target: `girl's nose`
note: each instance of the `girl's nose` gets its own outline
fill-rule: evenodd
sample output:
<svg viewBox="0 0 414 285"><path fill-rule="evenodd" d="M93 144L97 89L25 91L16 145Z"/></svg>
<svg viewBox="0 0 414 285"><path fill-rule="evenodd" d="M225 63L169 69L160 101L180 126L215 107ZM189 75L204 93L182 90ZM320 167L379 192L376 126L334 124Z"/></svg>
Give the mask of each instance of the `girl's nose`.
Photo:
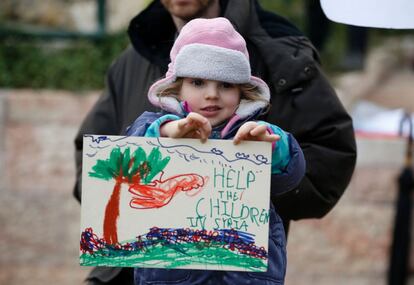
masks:
<svg viewBox="0 0 414 285"><path fill-rule="evenodd" d="M219 91L217 86L214 86L212 85L210 86L206 89L205 96L206 99L217 99L219 95Z"/></svg>

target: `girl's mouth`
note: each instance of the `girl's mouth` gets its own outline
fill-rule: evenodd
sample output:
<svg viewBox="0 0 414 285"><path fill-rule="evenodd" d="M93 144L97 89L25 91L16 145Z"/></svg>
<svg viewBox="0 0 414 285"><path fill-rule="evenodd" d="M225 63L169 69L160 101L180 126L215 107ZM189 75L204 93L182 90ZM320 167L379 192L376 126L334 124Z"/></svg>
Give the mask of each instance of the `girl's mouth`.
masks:
<svg viewBox="0 0 414 285"><path fill-rule="evenodd" d="M208 106L200 109L202 115L206 117L213 117L217 115L220 111L222 109L218 106Z"/></svg>
<svg viewBox="0 0 414 285"><path fill-rule="evenodd" d="M218 106L208 106L200 109L203 111L210 112L214 112L219 110L222 109Z"/></svg>

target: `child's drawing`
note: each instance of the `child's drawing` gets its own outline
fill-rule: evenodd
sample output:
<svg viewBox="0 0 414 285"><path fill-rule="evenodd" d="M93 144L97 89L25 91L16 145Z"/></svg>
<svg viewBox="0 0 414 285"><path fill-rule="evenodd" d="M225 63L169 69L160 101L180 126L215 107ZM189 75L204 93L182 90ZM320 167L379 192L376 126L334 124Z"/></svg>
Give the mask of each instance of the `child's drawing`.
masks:
<svg viewBox="0 0 414 285"><path fill-rule="evenodd" d="M173 197L178 191L189 192L194 189L203 189L200 187L204 186L204 178L197 174L189 174L177 175L164 180L162 180L162 173L160 179L152 181L150 184L132 184L129 190L132 194L137 195L130 201L130 207L138 209L142 209L159 208L164 206L170 202ZM194 191L194 195L198 193L198 191Z"/></svg>
<svg viewBox="0 0 414 285"><path fill-rule="evenodd" d="M84 136L84 146L82 196L82 213L80 247L80 265L93 266L122 266L168 268L183 268L250 271L266 271L267 267L270 173L271 145L261 142L246 142L235 148L231 141L218 141L210 140L202 145L199 140L183 139L178 140L159 138L96 136Z"/></svg>

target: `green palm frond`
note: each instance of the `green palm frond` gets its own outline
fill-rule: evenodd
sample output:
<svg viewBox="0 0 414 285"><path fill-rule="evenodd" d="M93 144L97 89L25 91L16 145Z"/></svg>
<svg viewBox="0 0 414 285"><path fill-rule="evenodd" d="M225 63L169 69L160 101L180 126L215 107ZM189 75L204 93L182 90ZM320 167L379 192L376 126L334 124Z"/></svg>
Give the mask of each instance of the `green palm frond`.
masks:
<svg viewBox="0 0 414 285"><path fill-rule="evenodd" d="M132 181L132 177L138 174L144 184L147 184L152 181L154 177L164 169L170 160L169 156L162 158L162 155L158 147L152 149L148 156L142 147L137 148L132 154L130 148L126 148L123 153L120 148L116 146L111 152L108 159L104 160L97 160L96 164L92 167L92 171L88 173L90 177L106 180L109 180L119 178L127 178L130 183Z"/></svg>
<svg viewBox="0 0 414 285"><path fill-rule="evenodd" d="M133 153L133 162L131 167L129 170L128 175L128 179L131 180L131 177L135 175L139 170L139 168L146 159L146 154L144 150L140 147Z"/></svg>
<svg viewBox="0 0 414 285"><path fill-rule="evenodd" d="M152 149L151 152L148 157L147 162L147 167L148 169L145 174L142 178L144 184L151 182L153 178L165 168L171 158L168 156L163 159L158 147Z"/></svg>
<svg viewBox="0 0 414 285"><path fill-rule="evenodd" d="M126 148L124 152L121 157L122 172L121 173L122 176L128 176L130 167L131 156L130 155L130 148Z"/></svg>
<svg viewBox="0 0 414 285"><path fill-rule="evenodd" d="M113 178L113 174L107 166L107 162L104 160L98 160L95 166L92 167L92 171L88 173L90 177L93 177L105 180L109 180Z"/></svg>
<svg viewBox="0 0 414 285"><path fill-rule="evenodd" d="M111 152L109 158L105 160L97 160L96 164L92 167L92 171L88 173L90 177L93 177L101 179L108 180L114 179L119 176L121 170L123 158L123 155L120 149L121 148L114 148Z"/></svg>
<svg viewBox="0 0 414 285"><path fill-rule="evenodd" d="M118 177L120 173L121 169L123 155L120 148L115 148L111 150L110 156L108 162L108 166L110 170L114 175L113 177Z"/></svg>

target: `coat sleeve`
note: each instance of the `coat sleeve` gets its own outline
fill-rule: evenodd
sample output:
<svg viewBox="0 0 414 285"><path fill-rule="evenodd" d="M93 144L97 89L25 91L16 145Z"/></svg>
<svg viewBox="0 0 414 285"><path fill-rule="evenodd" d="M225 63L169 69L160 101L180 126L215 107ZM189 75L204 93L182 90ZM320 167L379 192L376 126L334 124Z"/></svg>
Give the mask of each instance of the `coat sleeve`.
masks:
<svg viewBox="0 0 414 285"><path fill-rule="evenodd" d="M294 129L295 135L303 151L306 161L306 175L298 187L293 191L279 197L277 204L279 211L290 219L319 218L327 214L337 203L350 182L356 161L356 148L352 121L337 98L333 90L322 75L317 78L308 87L309 94L304 93L301 98L296 98L296 104L303 104L303 110L308 106L307 115L303 115L297 120L298 125ZM297 208L294 212L291 207ZM316 86L326 86L321 88Z"/></svg>
<svg viewBox="0 0 414 285"><path fill-rule="evenodd" d="M306 162L306 174L299 185L293 190L275 197L273 201L278 211L284 219L320 218L327 214L339 200L349 183L355 166L356 158L356 147L352 120L337 97L335 92L321 70L317 58L317 53L305 38L284 38L279 40L280 47L272 49L285 52L278 56L273 53L269 60L275 64L269 66L271 88L273 89L272 102L272 107L265 120L275 124L288 131L296 138L303 152Z"/></svg>
<svg viewBox="0 0 414 285"><path fill-rule="evenodd" d="M342 195L349 183L354 169L356 158L356 149L351 119L339 111L337 115L332 114L332 110L324 114L327 118L317 118L323 120L315 124L314 129L309 129L306 133L298 132L295 136L298 140L303 152L306 162L306 174L299 185L294 190L276 197L273 201L279 212L283 218L296 220L306 218L320 218L327 214L336 204Z"/></svg>
<svg viewBox="0 0 414 285"><path fill-rule="evenodd" d="M73 194L78 201L81 201L81 187L82 165L83 137L86 134L113 135L121 134L120 126L117 120L116 103L116 94L114 86L113 74L114 72L114 65L112 65L108 71L106 78L106 87L103 93L86 117L82 123L80 128L74 140L75 146L76 179Z"/></svg>
<svg viewBox="0 0 414 285"><path fill-rule="evenodd" d="M307 91L293 98L291 104L296 104L297 113L292 112L290 116L299 118L293 119L296 125L292 127L292 131L299 142L306 160L306 175L300 184L295 190L278 197L276 204L282 215L290 219L319 218L328 213L339 200L349 183L354 169L356 158L356 149L352 121L344 109L326 80L323 76L319 75L307 87Z"/></svg>
<svg viewBox="0 0 414 285"><path fill-rule="evenodd" d="M177 120L181 119L179 116L171 114L167 114L158 118L151 123L146 129L144 136L147 137L161 137L160 129L163 124L168 122Z"/></svg>
<svg viewBox="0 0 414 285"><path fill-rule="evenodd" d="M167 121L175 120L180 118L174 115L164 115L161 113L148 112L144 112L143 114L136 119L132 125L127 128L126 133L127 136L138 136L155 137L159 137L159 128L161 124Z"/></svg>
<svg viewBox="0 0 414 285"><path fill-rule="evenodd" d="M291 157L290 144L289 135L283 130L277 126L263 121L256 122L260 125L265 125L267 128L267 132L271 134L275 134L280 137L278 141L272 143L272 174L279 174L283 172L290 161Z"/></svg>
<svg viewBox="0 0 414 285"><path fill-rule="evenodd" d="M297 141L292 135L288 133L287 138L289 145L289 152L290 158L288 164L284 168L282 172L278 173L272 173L271 178L271 194L272 200L276 198L285 193L290 193L294 189L296 189L301 182L305 174L306 164L303 153Z"/></svg>
<svg viewBox="0 0 414 285"><path fill-rule="evenodd" d="M305 174L306 165L303 153L297 141L290 133L286 132L277 126L264 121L257 121L258 124L267 126L268 132L270 133L279 135L280 139L272 145L272 159L271 192L271 197L275 198L282 194L290 191L296 188L302 180Z"/></svg>

